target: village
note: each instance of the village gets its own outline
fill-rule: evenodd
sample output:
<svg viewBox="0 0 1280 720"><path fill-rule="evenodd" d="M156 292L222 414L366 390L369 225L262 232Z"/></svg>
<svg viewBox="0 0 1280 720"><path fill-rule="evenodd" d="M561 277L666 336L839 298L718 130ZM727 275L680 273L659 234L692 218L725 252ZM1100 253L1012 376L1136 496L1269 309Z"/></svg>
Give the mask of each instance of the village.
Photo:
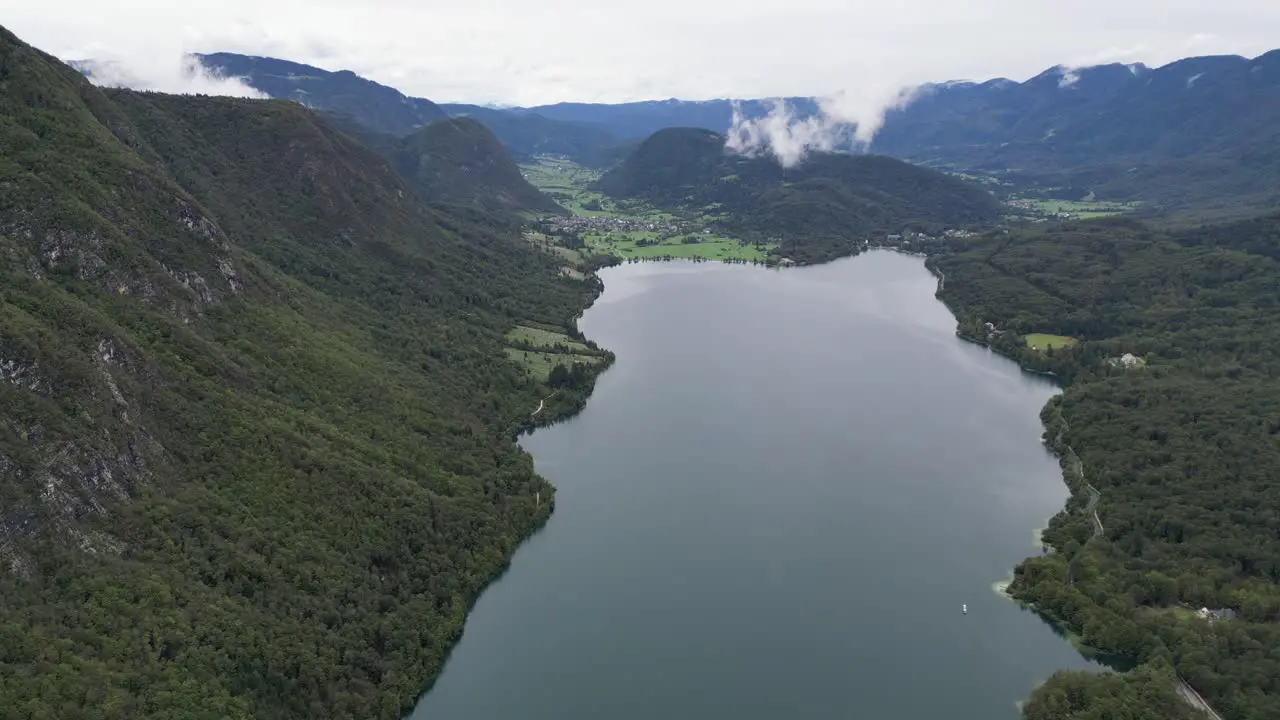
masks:
<svg viewBox="0 0 1280 720"><path fill-rule="evenodd" d="M655 218L644 218L609 216L574 216L547 216L539 220L540 229L548 234L611 233L648 232L663 236L671 236L694 233L710 234L712 230L707 227L699 227L694 223Z"/></svg>

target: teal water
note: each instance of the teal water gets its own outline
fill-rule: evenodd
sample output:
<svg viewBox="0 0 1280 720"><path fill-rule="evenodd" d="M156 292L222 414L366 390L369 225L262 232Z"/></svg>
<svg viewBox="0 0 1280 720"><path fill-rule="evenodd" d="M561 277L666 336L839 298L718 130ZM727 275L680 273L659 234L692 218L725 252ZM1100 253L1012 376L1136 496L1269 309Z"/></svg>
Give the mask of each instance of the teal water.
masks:
<svg viewBox="0 0 1280 720"><path fill-rule="evenodd" d="M605 270L605 293L580 321L583 332L618 355L580 416L524 439L538 470L558 487L556 511L546 528L520 548L509 572L482 595L442 675L411 716L418 720L638 720L642 718L1015 720L1016 702L1056 669L1092 667L1042 621L992 590L1021 558L1037 552L1033 532L1061 507L1067 494L1055 462L1041 444L1038 411L1057 388L998 356L954 337L955 319L934 297L935 281L917 257L874 252L821 266L783 270L705 263L644 263Z"/></svg>

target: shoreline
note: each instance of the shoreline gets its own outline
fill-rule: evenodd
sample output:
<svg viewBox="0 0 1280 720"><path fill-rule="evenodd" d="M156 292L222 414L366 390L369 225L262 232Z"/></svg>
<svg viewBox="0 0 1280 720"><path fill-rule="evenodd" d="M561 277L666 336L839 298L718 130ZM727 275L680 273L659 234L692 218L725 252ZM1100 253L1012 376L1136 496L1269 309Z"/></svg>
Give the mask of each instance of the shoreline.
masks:
<svg viewBox="0 0 1280 720"><path fill-rule="evenodd" d="M945 289L946 275L931 262L934 256L928 253L907 251L893 246L861 247L850 254L821 262L786 265L755 263L748 261L658 257L624 260L617 265L647 262L717 262L730 265L760 265L776 270L786 267L802 267L822 265L877 250L882 250L923 259L923 267L939 281L933 295L951 314L958 325L953 335L963 341L981 346L1015 364L1022 372L1054 378L1060 389L1046 403L1041 413L1058 399L1065 388L1056 373L1030 368L1010 354L994 347L987 341L967 336L959 329L960 321L955 309L941 296ZM505 577L520 549L545 529L555 512L555 485L535 472L536 476L554 490L547 504L547 510L535 523L528 534L519 539L494 576L481 585L468 602L458 631L447 640L448 648L436 673L401 714L402 720L408 720L438 681L465 633L467 623L479 600L490 587ZM512 440L518 446L521 438L538 430L574 418L584 410L589 399L594 395L595 383L616 361L614 354L606 349L608 356L592 370L590 387L571 404L553 408L545 406L545 401L558 394L558 390L543 398L535 411L518 422ZM991 584L993 591L1038 616L1069 645L1084 657L1114 671L1118 669L1104 654L1084 644L1083 640L1060 620L1032 603L1018 599L1009 592L1019 565L1035 556L1028 556L1009 569L1005 578ZM1032 545L1047 553L1054 551L1042 537L1051 520L1064 510L1078 493L1068 477L1070 469L1064 465L1065 457L1056 446L1045 439L1044 443L1060 466L1061 477L1069 492L1062 508L1034 530L1036 540ZM605 292L604 282L599 273L600 268L586 272L586 277L595 282L595 290L590 299L571 321L576 330L579 322ZM1017 701L1019 708L1036 688L1048 681L1046 677L1033 686L1023 700ZM1131 664L1126 658L1112 658L1120 665ZM1041 426L1046 432L1049 428L1041 418Z"/></svg>
<svg viewBox="0 0 1280 720"><path fill-rule="evenodd" d="M1036 543L1045 555L1053 553L1057 550L1043 539L1043 533L1055 517L1066 512L1079 495L1087 497L1083 511L1089 515L1093 529L1089 541L1102 535L1102 524L1095 508L1102 494L1088 482L1077 454L1071 446L1062 444L1062 436L1068 426L1058 402L1068 388L1063 378L1055 373L1029 367L1019 358L996 347L987 340L968 336L957 327L956 336L964 341L985 347L990 351L1014 363L1024 372L1053 378L1060 390L1047 400L1040 413L1040 423L1045 437L1042 443L1059 464L1061 479L1069 493L1060 510L1049 518L1042 527L1036 529ZM1137 658L1106 653L1085 643L1082 635L1070 627L1066 621L1034 603L1015 596L1010 590L1016 581L1017 570L1035 556L1027 556L1010 568L1004 578L991 584L993 591L1024 609L1034 613L1051 627L1060 637L1085 658L1103 666L1104 671L1122 673L1137 667ZM956 309L942 295L944 284L940 269L935 272L940 281L935 297L947 307L959 324L960 319ZM1052 675L1029 689L1027 698L1019 702L1019 707L1041 686L1048 682ZM1050 407L1055 410L1056 423L1047 422L1045 416ZM1052 425L1058 425L1056 436L1051 439L1047 437ZM933 270L932 263L926 260L926 266ZM1190 704L1197 705L1194 701L1187 699Z"/></svg>
<svg viewBox="0 0 1280 720"><path fill-rule="evenodd" d="M409 720L440 679L464 636L470 616L485 593L506 576L520 550L542 532L555 514L555 484L535 471L532 475L553 490L546 504L547 510L537 514L527 533L517 539L513 547L493 574L481 584L467 601L457 630L444 639L447 648L435 672L412 698L401 704L400 720ZM541 398L535 411L526 415L504 430L497 428L493 431L509 435L511 441L521 453L530 454L520 444L520 438L541 428L571 419L581 413L594 392L596 380L612 366L615 360L613 353L608 350L604 360L591 366L590 385L582 395L570 404L549 408L545 402L560 394L559 388ZM594 269L586 276L596 282L589 300L570 320L576 330L579 321L604 292L603 282Z"/></svg>

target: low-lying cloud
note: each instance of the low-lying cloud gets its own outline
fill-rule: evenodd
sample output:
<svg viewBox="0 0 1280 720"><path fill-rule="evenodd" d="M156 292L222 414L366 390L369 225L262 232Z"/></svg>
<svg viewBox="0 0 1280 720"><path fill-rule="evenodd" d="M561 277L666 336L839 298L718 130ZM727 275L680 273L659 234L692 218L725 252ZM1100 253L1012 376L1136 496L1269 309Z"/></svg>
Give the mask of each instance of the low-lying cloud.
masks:
<svg viewBox="0 0 1280 720"><path fill-rule="evenodd" d="M265 94L251 87L242 78L222 76L205 68L193 54L175 53L170 55L149 58L125 57L106 59L99 57L72 61L73 65L86 74L95 85L110 87L123 87L177 94L199 94L256 98L266 98Z"/></svg>
<svg viewBox="0 0 1280 720"><path fill-rule="evenodd" d="M733 152L750 156L771 155L784 167L790 168L800 163L809 152L827 152L837 149L866 150L881 127L888 111L906 106L914 99L918 88L905 88L900 85L883 85L878 87L870 86L812 99L817 106L817 113L803 114L784 99L769 99L770 111L762 117L747 117L740 103L734 103L732 123L726 134L726 147Z"/></svg>

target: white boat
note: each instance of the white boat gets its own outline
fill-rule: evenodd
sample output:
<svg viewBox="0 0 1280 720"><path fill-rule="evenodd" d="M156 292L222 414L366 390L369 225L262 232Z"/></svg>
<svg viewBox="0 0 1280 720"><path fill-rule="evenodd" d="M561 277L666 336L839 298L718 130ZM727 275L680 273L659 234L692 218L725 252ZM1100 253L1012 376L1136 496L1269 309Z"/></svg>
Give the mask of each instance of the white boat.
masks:
<svg viewBox="0 0 1280 720"><path fill-rule="evenodd" d="M962 604L962 614L967 614L967 604Z"/></svg>

